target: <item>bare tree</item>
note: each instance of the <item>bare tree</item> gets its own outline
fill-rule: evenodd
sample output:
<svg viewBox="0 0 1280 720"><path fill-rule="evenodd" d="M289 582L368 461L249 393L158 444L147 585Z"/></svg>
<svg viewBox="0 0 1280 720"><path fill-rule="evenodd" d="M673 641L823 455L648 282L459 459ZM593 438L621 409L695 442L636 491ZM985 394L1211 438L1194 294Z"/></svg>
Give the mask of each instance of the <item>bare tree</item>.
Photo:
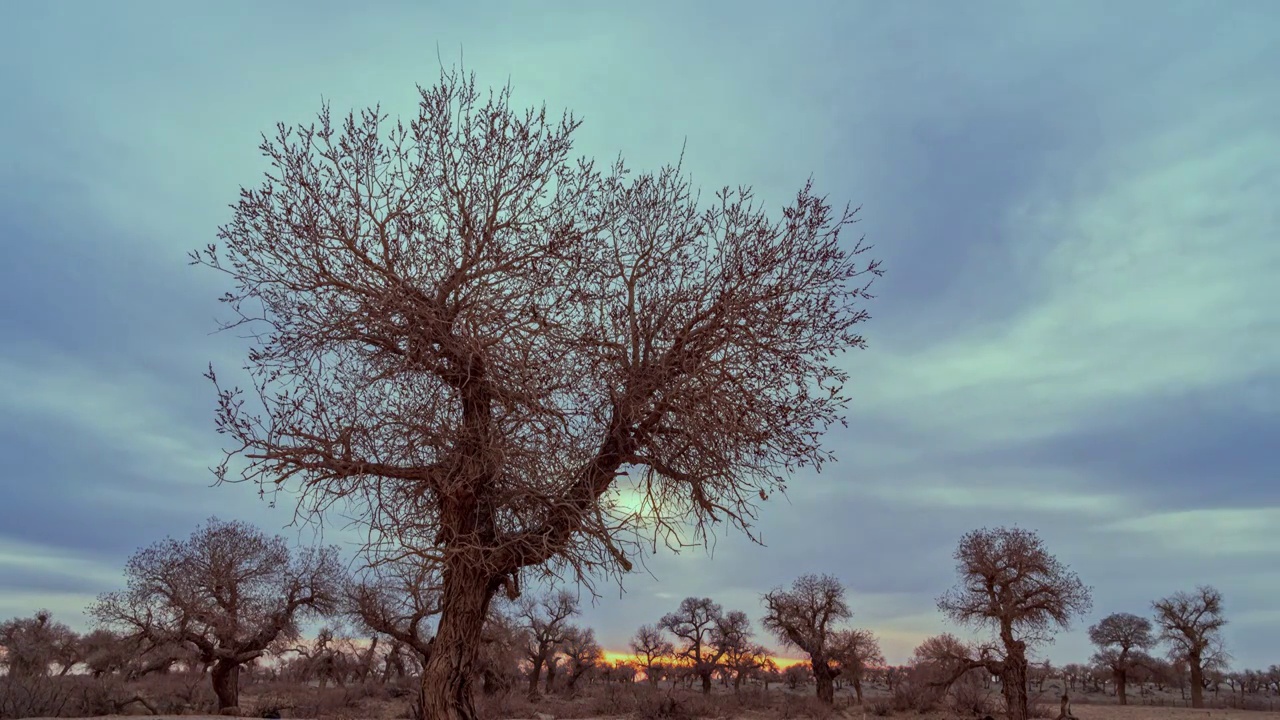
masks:
<svg viewBox="0 0 1280 720"><path fill-rule="evenodd" d="M682 601L677 611L665 615L659 620L658 627L674 635L680 643L675 648L673 656L685 660L692 675L701 680L703 693L710 694L712 685L712 675L719 666L726 649L722 631L725 618L722 607L709 598L688 597Z"/></svg>
<svg viewBox="0 0 1280 720"><path fill-rule="evenodd" d="M1089 628L1089 638L1100 650L1093 657L1094 662L1107 667L1115 679L1117 700L1120 705L1127 705L1127 681L1134 668L1141 664L1150 665L1150 659L1144 652L1155 645L1151 620L1129 613L1113 613Z"/></svg>
<svg viewBox="0 0 1280 720"><path fill-rule="evenodd" d="M538 683L544 667L557 651L560 644L564 642L569 618L579 613L578 600L566 589L541 598L527 596L521 599L515 615L528 634L527 658L531 665L529 673L529 696L537 696Z"/></svg>
<svg viewBox="0 0 1280 720"><path fill-rule="evenodd" d="M1204 673L1206 668L1225 663L1226 656L1220 631L1227 623L1223 613L1222 593L1210 586L1202 585L1194 593L1180 592L1154 602L1155 621L1160 630L1160 638L1171 643L1174 657L1186 662L1190 674L1191 702L1193 708L1203 708Z"/></svg>
<svg viewBox="0 0 1280 720"><path fill-rule="evenodd" d="M81 658L79 637L68 625L53 619L50 611L42 609L29 618L13 618L0 624L0 646L5 650L0 656L0 666L5 667L10 677L25 677L48 676L54 663L59 666L59 675L65 675Z"/></svg>
<svg viewBox="0 0 1280 720"><path fill-rule="evenodd" d="M1034 532L1017 528L978 529L962 537L955 554L960 582L938 600L938 608L955 622L993 629L998 644L983 644L976 657L965 658L957 667L955 678L969 669L983 667L1001 679L1001 687L1009 720L1026 720L1028 716L1028 645L1050 641L1053 627L1068 628L1072 618L1088 611L1091 606L1091 592L1073 572L1046 551L1041 540Z"/></svg>
<svg viewBox="0 0 1280 720"><path fill-rule="evenodd" d="M429 655L432 637L431 622L440 611L440 582L435 565L420 562L416 557L410 556L397 561L380 564L370 569L361 579L346 584L344 591L345 611L371 631L385 635L416 653L421 664L425 665Z"/></svg>
<svg viewBox="0 0 1280 720"><path fill-rule="evenodd" d="M278 637L295 635L299 616L333 611L342 575L336 548L306 549L293 555L282 537L271 538L245 522L211 519L185 541L167 539L133 554L126 566L127 590L102 595L89 611L104 625L119 627L157 643L182 643L194 649L202 662L211 664L211 679L220 710L238 704L240 667L261 656Z"/></svg>
<svg viewBox="0 0 1280 720"><path fill-rule="evenodd" d="M246 460L238 474L224 461L217 477L299 490L299 511L321 515L337 501L362 513L372 543L394 543L441 567L442 612L422 683L425 716L469 720L476 715L470 690L488 605L499 588L514 596L526 567L571 573L587 582L595 571L626 571L645 542L682 546L707 539L708 523L725 520L749 533L761 500L785 488L785 475L798 467L821 468L833 455L821 445L824 429L843 420L847 374L835 357L865 344L856 326L869 316L861 306L879 264L859 262L865 245L838 240L856 211L835 212L807 183L776 220L757 205L748 189L724 190L705 208L678 166L630 177L620 161L603 174L590 161L568 159L578 121L566 114L558 124L543 111L514 112L506 89L482 102L473 80L445 70L437 86L420 90L419 116L392 128L377 108L332 123L326 106L317 126L285 128L260 145L272 168L259 189L243 189L232 219L193 261L225 272L234 288L224 296L234 325L253 333L248 394L218 384L217 428L229 438L228 456Z"/></svg>
<svg viewBox="0 0 1280 720"><path fill-rule="evenodd" d="M604 660L603 650L596 640L594 629L569 626L564 633L565 637L562 647L568 663L567 672L566 689L571 692L575 690L577 684L583 676L595 670Z"/></svg>
<svg viewBox="0 0 1280 720"><path fill-rule="evenodd" d="M761 624L785 645L799 649L809 656L818 698L829 705L834 699L833 679L841 672L834 664L832 653L836 628L834 624L851 617L852 613L845 599L845 588L837 579L829 575L806 574L796 579L789 591L777 588L762 596L767 610Z"/></svg>
<svg viewBox="0 0 1280 720"><path fill-rule="evenodd" d="M832 643L831 657L839 664L842 676L847 677L853 687L859 704L863 703L863 690L862 681L868 669L884 665L885 661L878 639L872 631L864 629L837 630Z"/></svg>
<svg viewBox="0 0 1280 720"><path fill-rule="evenodd" d="M650 684L656 684L658 673L654 672L655 666L664 659L672 657L675 651L674 645L662 635L661 629L647 624L641 626L630 641L630 647L633 653L645 671L646 679Z"/></svg>
<svg viewBox="0 0 1280 720"><path fill-rule="evenodd" d="M739 692L742 681L763 667L769 655L768 650L761 645L753 641L754 633L751 627L751 621L743 611L731 611L725 615L720 627L720 643L725 650L722 664L725 671L732 673L734 690Z"/></svg>

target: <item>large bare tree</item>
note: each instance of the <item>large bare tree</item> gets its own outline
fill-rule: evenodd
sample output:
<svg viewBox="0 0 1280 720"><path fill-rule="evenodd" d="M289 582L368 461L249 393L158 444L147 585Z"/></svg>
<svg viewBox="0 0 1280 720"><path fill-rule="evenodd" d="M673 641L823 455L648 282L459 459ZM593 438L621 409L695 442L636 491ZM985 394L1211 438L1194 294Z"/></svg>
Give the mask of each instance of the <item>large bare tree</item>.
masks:
<svg viewBox="0 0 1280 720"><path fill-rule="evenodd" d="M833 456L821 443L825 428L844 421L846 372L836 358L865 344L857 326L869 316L861 305L879 265L860 259L865 246L839 239L856 211L837 212L807 183L778 216L764 211L748 189L723 190L703 205L678 166L630 176L620 161L606 171L569 156L578 119L511 109L507 89L483 99L472 78L444 70L437 86L421 88L418 117L394 125L376 108L333 122L326 106L317 126L284 127L260 145L272 168L260 187L242 190L231 220L193 261L225 272L233 289L222 298L233 315L224 324L250 333L248 393L218 383L217 428L229 438L228 459L244 460L239 473L222 464L218 478L299 490L299 510L311 517L342 501L368 523L370 543L408 548L441 567L442 609L430 659L422 675L424 713L430 718L474 718L472 683L486 610L500 588L513 595L526 568L589 577L597 570L626 570L647 542L679 546L706 540L709 522L723 521L749 531L759 506L797 468L819 469Z"/></svg>
<svg viewBox="0 0 1280 720"><path fill-rule="evenodd" d="M976 667L983 667L999 678L1009 720L1026 720L1028 716L1028 646L1051 641L1054 627L1067 628L1073 618L1088 611L1092 604L1090 588L1083 584L1078 576L1048 552L1035 532L1019 528L976 529L962 537L955 554L960 582L938 600L938 608L951 619L960 623L992 629L998 643L983 644L976 656L958 659L953 679Z"/></svg>
<svg viewBox="0 0 1280 720"><path fill-rule="evenodd" d="M851 617L852 613L845 599L845 589L838 579L829 575L805 574L796 579L789 591L777 587L762 597L766 610L762 625L784 644L800 650L809 656L819 701L829 704L834 701L834 679L840 672L832 653L835 648L836 624Z"/></svg>
<svg viewBox="0 0 1280 720"><path fill-rule="evenodd" d="M1129 677L1136 667L1143 665L1151 667L1151 658L1144 652L1155 645L1152 623L1146 618L1129 613L1113 613L1089 628L1089 638L1100 650L1093 657L1094 662L1109 669L1114 679L1118 704L1127 705L1127 685Z"/></svg>
<svg viewBox="0 0 1280 720"><path fill-rule="evenodd" d="M1218 589L1202 584L1193 593L1179 592L1154 602L1155 621L1160 630L1160 638L1172 644L1174 657L1186 662L1190 674L1191 702L1193 708L1203 708L1204 675L1206 668L1225 663L1226 658L1221 631L1227 622L1223 614L1223 598Z"/></svg>
<svg viewBox="0 0 1280 720"><path fill-rule="evenodd" d="M180 643L195 650L200 661L211 665L210 677L220 710L238 705L240 667L262 656L277 639L297 634L297 621L303 616L330 612L335 608L342 575L336 547L306 548L293 554L282 537L271 537L244 522L211 519L185 540L167 539L134 553L125 566L127 590L101 595L89 612L106 626L119 628L160 645Z"/></svg>

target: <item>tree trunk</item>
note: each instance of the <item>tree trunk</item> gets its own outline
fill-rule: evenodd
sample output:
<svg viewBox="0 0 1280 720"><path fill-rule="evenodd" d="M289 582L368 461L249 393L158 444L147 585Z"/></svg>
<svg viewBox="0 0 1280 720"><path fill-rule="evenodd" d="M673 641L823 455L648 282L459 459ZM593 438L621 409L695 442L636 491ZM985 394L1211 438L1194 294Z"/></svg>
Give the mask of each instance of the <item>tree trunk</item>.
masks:
<svg viewBox="0 0 1280 720"><path fill-rule="evenodd" d="M710 694L712 689L712 670L706 670L708 671L698 673L701 677L702 689L703 694Z"/></svg>
<svg viewBox="0 0 1280 720"><path fill-rule="evenodd" d="M538 683L541 678L543 662L542 658L535 658L530 672L528 690L528 694L530 698L538 696Z"/></svg>
<svg viewBox="0 0 1280 720"><path fill-rule="evenodd" d="M438 628L431 645L431 652L423 667L419 699L422 720L476 720L477 715L474 702L473 681L480 673L479 650L482 643L481 634L491 599L496 588L478 560L460 558L445 568L444 591Z"/></svg>
<svg viewBox="0 0 1280 720"><path fill-rule="evenodd" d="M225 708L238 706L238 684L240 665L227 660L218 660L212 667L211 677L213 689L217 699L217 707L220 712Z"/></svg>
<svg viewBox="0 0 1280 720"><path fill-rule="evenodd" d="M1115 675L1115 690L1119 705L1127 705L1127 698L1126 694L1127 678L1125 672L1117 672Z"/></svg>
<svg viewBox="0 0 1280 720"><path fill-rule="evenodd" d="M1027 662L1025 656L1020 653L1016 653L1006 657L1003 663L1004 667L1001 676L1001 688L1009 720L1027 720L1029 716L1027 684Z"/></svg>
<svg viewBox="0 0 1280 720"><path fill-rule="evenodd" d="M811 663L815 679L816 691L817 696L820 701L829 705L834 703L834 676L828 663L824 660L815 660Z"/></svg>
<svg viewBox="0 0 1280 720"><path fill-rule="evenodd" d="M1201 662L1201 658L1197 655L1191 655L1188 660L1190 674L1191 696L1191 708L1203 708L1203 670Z"/></svg>
<svg viewBox="0 0 1280 720"><path fill-rule="evenodd" d="M863 704L863 690L860 677L858 675L854 675L852 679L852 683L856 696L856 700L859 705Z"/></svg>

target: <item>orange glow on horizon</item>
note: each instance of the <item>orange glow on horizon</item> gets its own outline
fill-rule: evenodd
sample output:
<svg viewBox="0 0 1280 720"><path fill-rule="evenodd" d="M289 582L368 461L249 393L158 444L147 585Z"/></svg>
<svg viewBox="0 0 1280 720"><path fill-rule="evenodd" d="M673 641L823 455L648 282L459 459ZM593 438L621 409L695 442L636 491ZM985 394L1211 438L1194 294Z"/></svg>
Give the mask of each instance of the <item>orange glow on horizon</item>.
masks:
<svg viewBox="0 0 1280 720"><path fill-rule="evenodd" d="M624 662L630 662L637 663L639 662L635 655L629 652L625 652L605 650L604 655L606 660L611 663ZM793 665L800 664L805 664L809 661L802 659L781 657L777 656L769 656L779 669L784 669Z"/></svg>

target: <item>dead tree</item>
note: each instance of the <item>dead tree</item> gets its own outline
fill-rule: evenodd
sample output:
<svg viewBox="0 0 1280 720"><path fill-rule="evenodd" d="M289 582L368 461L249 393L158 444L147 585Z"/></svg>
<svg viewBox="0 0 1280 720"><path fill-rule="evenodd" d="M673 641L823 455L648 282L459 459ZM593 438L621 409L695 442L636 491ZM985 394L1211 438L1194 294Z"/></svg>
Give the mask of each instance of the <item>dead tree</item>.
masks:
<svg viewBox="0 0 1280 720"><path fill-rule="evenodd" d="M1048 640L1054 627L1067 628L1072 618L1091 608L1091 590L1081 582L1077 575L1046 551L1041 540L1034 532L1017 528L979 529L967 534L961 540L955 554L960 582L938 600L938 608L955 622L992 629L998 643L982 645L976 654L955 659L955 671L947 682L952 682L970 669L983 668L999 678L1009 720L1028 720L1028 646Z"/></svg>
<svg viewBox="0 0 1280 720"><path fill-rule="evenodd" d="M336 548L308 549L292 554L282 537L273 538L240 521L223 522L213 518L185 541L167 539L135 553L126 564L127 590L102 595L89 611L104 625L118 627L161 645L179 643L194 649L200 662L210 664L210 677L220 710L238 705L240 667L261 656L278 638L296 635L299 616L333 611L342 575Z"/></svg>
<svg viewBox="0 0 1280 720"><path fill-rule="evenodd" d="M369 569L364 576L345 585L343 595L345 612L369 630L386 636L416 654L420 665L425 666L429 655L432 637L429 623L440 611L441 587L436 566L421 562L413 555L394 561L386 562Z"/></svg>
<svg viewBox="0 0 1280 720"><path fill-rule="evenodd" d="M531 698L538 695L538 684L543 668L547 666L549 679L554 677L554 670L548 663L558 651L560 644L564 642L569 618L579 614L578 600L568 591L563 590L542 598L524 597L521 601L516 612L516 617L528 634L527 659L530 664L528 693ZM547 683L555 682L551 679Z"/></svg>
<svg viewBox="0 0 1280 720"><path fill-rule="evenodd" d="M834 679L840 672L832 653L837 629L834 624L852 617L852 613L845 600L845 588L836 578L826 575L805 574L796 579L789 591L777 588L762 596L767 610L762 621L763 626L785 645L801 650L809 656L819 701L830 704L834 701Z"/></svg>
<svg viewBox="0 0 1280 720"><path fill-rule="evenodd" d="M684 660L692 677L700 679L703 694L710 694L712 686L712 675L718 667L726 649L721 630L725 619L722 607L709 598L688 597L682 601L677 611L665 615L659 620L658 627L674 635L679 642L674 651L674 657Z"/></svg>
<svg viewBox="0 0 1280 720"><path fill-rule="evenodd" d="M722 662L723 671L732 675L734 692L739 692L743 680L762 668L769 655L768 650L761 645L753 641L754 634L748 617L743 611L731 611L725 615L720 627L719 638L725 652Z"/></svg>
<svg viewBox="0 0 1280 720"><path fill-rule="evenodd" d="M1093 657L1093 662L1110 670L1115 682L1118 704L1127 705L1126 691L1129 676L1137 666L1151 666L1151 659L1144 652L1155 645L1151 620L1129 613L1113 613L1089 628L1089 638L1100 650Z"/></svg>
<svg viewBox="0 0 1280 720"><path fill-rule="evenodd" d="M0 667L5 667L9 677L22 678L45 676L50 674L52 664L59 667L58 675L64 675L82 658L80 638L68 625L52 619L51 611L41 609L31 618L14 618L0 623L0 646L4 651L0 656Z"/></svg>
<svg viewBox="0 0 1280 720"><path fill-rule="evenodd" d="M858 704L863 704L863 690L862 681L869 668L877 668L885 664L885 660L878 639L872 631L864 629L837 630L832 645L831 656L838 664L842 674L853 686Z"/></svg>
<svg viewBox="0 0 1280 720"><path fill-rule="evenodd" d="M663 636L660 629L651 625L642 625L629 642L631 650L645 671L646 679L650 684L656 684L660 672L655 672L655 666L663 660L674 656L675 649L673 644Z"/></svg>
<svg viewBox="0 0 1280 720"><path fill-rule="evenodd" d="M232 289L222 297L231 315L223 324L251 335L246 391L220 384L212 366L207 374L218 392L217 427L230 441L217 478L259 483L263 490L296 489L299 514L316 517L333 507L358 508L372 546L415 553L440 568L442 604L431 656L422 674L423 712L431 720L475 718L471 689L487 607L501 588L514 598L522 574L532 567L590 581L597 571L621 574L646 541L677 547L707 540L709 523L722 521L749 532L759 507L797 467L820 469L833 456L821 438L826 428L843 421L849 350L866 346L858 330L878 263L861 261L865 245L839 240L856 211L837 212L807 183L777 217L760 208L748 189L724 190L704 206L678 165L631 176L620 161L607 171L569 157L578 120L512 110L506 88L483 99L472 78L444 70L437 86L420 89L419 114L408 123L389 123L377 107L333 122L326 106L317 125L279 129L260 146L271 167L261 187L242 190L232 218L192 261L224 272Z"/></svg>
<svg viewBox="0 0 1280 720"><path fill-rule="evenodd" d="M604 653L597 641L593 629L571 626L566 629L563 651L567 661L567 670L566 689L570 692L576 690L577 684L583 677L592 672L604 661Z"/></svg>
<svg viewBox="0 0 1280 720"><path fill-rule="evenodd" d="M1154 602L1155 621L1160 630L1160 638L1172 644L1172 656L1186 663L1190 676L1191 707L1203 708L1204 673L1206 669L1225 664L1226 654L1223 646L1221 630L1228 623L1223 615L1222 594L1212 586L1199 586L1194 593L1179 592Z"/></svg>

